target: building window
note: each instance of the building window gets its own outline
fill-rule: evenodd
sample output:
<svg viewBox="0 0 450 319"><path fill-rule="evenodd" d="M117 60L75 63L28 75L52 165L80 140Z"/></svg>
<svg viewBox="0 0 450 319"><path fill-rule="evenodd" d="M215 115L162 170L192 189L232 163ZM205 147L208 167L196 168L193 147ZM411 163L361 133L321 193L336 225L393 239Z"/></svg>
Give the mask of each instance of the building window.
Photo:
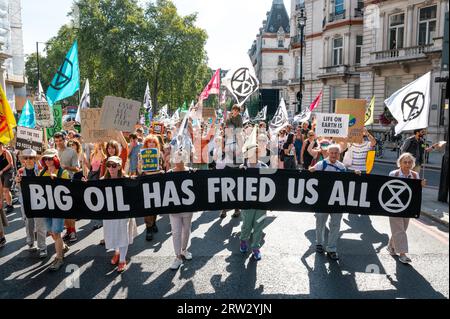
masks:
<svg viewBox="0 0 450 319"><path fill-rule="evenodd" d="M390 97L393 93L397 91L401 88L402 88L402 77L398 76L390 76L385 78L385 95L386 97Z"/></svg>
<svg viewBox="0 0 450 319"><path fill-rule="evenodd" d="M278 56L278 65L283 65L283 56L279 55L281 56Z"/></svg>
<svg viewBox="0 0 450 319"><path fill-rule="evenodd" d="M404 38L404 14L396 14L398 15L394 15L390 16L389 21L389 48L390 50L399 49L403 48Z"/></svg>
<svg viewBox="0 0 450 319"><path fill-rule="evenodd" d="M284 40L283 39L279 39L278 42L278 46L279 48L283 48L284 46Z"/></svg>
<svg viewBox="0 0 450 319"><path fill-rule="evenodd" d="M343 46L343 38L335 38L337 39L333 39L333 66L342 65Z"/></svg>
<svg viewBox="0 0 450 319"><path fill-rule="evenodd" d="M357 36L356 37L356 51L355 62L356 64L360 64L361 62L362 46L363 44L363 36L359 35Z"/></svg>
<svg viewBox="0 0 450 319"><path fill-rule="evenodd" d="M356 84L354 87L354 98L356 99L360 99L360 84Z"/></svg>
<svg viewBox="0 0 450 319"><path fill-rule="evenodd" d="M330 113L334 113L336 110L336 100L340 98L341 98L341 87L331 86L330 89L330 97L331 95L330 103L330 107L329 111Z"/></svg>
<svg viewBox="0 0 450 319"><path fill-rule="evenodd" d="M436 35L436 20L437 6L429 6L431 7L421 8L419 14L419 24L418 41L418 45L426 45L431 43L433 39Z"/></svg>
<svg viewBox="0 0 450 319"><path fill-rule="evenodd" d="M344 0L335 0L335 2L334 6L335 10L334 11L335 15L339 15L344 13Z"/></svg>

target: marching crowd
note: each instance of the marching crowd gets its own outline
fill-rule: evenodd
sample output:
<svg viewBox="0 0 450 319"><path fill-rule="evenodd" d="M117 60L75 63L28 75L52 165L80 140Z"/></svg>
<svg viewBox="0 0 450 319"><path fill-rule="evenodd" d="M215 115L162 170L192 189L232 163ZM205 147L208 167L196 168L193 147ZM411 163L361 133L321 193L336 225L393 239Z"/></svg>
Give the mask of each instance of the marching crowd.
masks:
<svg viewBox="0 0 450 319"><path fill-rule="evenodd" d="M363 143L350 143L346 140L337 142L330 138L316 136L314 121L288 125L276 131L268 129L265 121L243 123L240 106L234 106L228 118L222 123L215 124L205 121L180 121L169 127L161 134L156 134L151 127L140 126L131 134L118 133L117 139L95 143L84 143L82 135L74 131L57 132L49 141L49 147L40 156L32 149L16 151L0 144L0 205L7 204L1 209L0 230L0 247L6 246L5 229L8 224L7 215L14 211L11 190L18 190L20 202L20 184L24 176L49 176L53 178L72 179L85 181L102 179L133 178L144 175L197 170L263 168L306 170L313 172L327 171L339 173L350 172L365 174L367 170L366 161L368 152L375 147L376 140L365 128ZM53 271L60 269L64 262L64 256L70 249L70 244L77 241L77 220L49 218L26 218L21 204L26 233L26 243L30 250L35 250L40 258L47 258L47 237L51 236L55 246L56 256L49 269ZM120 272L127 270L127 251L137 234L137 225L134 218L98 221L94 229L103 228L103 238L100 243L109 251L114 251L111 263ZM252 209L240 211L235 209L232 216L242 218L239 251L244 254L250 251L255 260L261 260L261 242L266 211ZM339 260L337 247L342 214L330 212L316 212L316 253L325 253L333 260ZM424 152L432 150L435 146L426 149L421 141L425 130L417 130L412 137L405 142L397 162L398 169L391 172L389 176L418 179ZM175 258L169 269L177 270L185 261L193 258L192 254L188 251L193 213L169 214ZM387 248L390 254L397 255L402 263L409 263L407 231L409 219L389 217L392 234ZM159 149L159 171L142 172L141 149ZM158 231L157 216L150 215L144 218L146 228L146 240L151 242ZM328 218L330 232L325 242L325 229ZM219 218L225 218L228 211L220 211Z"/></svg>

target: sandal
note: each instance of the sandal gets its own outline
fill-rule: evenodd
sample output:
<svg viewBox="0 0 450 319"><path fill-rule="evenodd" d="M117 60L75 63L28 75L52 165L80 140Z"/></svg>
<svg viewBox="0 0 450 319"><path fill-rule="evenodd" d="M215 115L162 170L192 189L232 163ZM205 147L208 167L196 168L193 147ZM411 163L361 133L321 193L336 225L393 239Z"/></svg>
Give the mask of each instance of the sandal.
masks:
<svg viewBox="0 0 450 319"><path fill-rule="evenodd" d="M226 218L227 214L226 211L222 211L219 217L222 219Z"/></svg>

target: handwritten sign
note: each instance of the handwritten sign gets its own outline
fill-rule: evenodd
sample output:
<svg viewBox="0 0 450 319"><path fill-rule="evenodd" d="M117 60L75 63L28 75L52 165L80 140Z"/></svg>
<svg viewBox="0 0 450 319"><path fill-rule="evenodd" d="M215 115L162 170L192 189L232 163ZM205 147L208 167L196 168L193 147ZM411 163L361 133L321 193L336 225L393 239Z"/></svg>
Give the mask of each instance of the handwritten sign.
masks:
<svg viewBox="0 0 450 319"><path fill-rule="evenodd" d="M45 101L34 101L33 104L35 112L36 124L41 127L53 127L54 123L53 111L50 108L47 102Z"/></svg>
<svg viewBox="0 0 450 319"><path fill-rule="evenodd" d="M160 170L159 165L159 150L155 148L151 148L153 149L142 149L140 153L141 154L142 166L142 171L145 172L157 171Z"/></svg>
<svg viewBox="0 0 450 319"><path fill-rule="evenodd" d="M336 114L349 114L349 123L348 142L353 143L363 143L363 132L364 128L366 107L367 101L363 99L336 99Z"/></svg>
<svg viewBox="0 0 450 319"><path fill-rule="evenodd" d="M317 123L316 130L316 135L319 137L340 137L344 138L348 136L349 118L349 114L335 114L321 113L317 113L316 116Z"/></svg>
<svg viewBox="0 0 450 319"><path fill-rule="evenodd" d="M103 102L100 121L100 128L105 129L113 129L126 132L130 132L134 131L134 127L139 121L139 113L142 103L136 101L110 96L106 96Z"/></svg>
<svg viewBox="0 0 450 319"><path fill-rule="evenodd" d="M62 120L62 109L61 105L53 105L52 109L53 113L54 123L52 126L47 128L47 135L51 137L55 135L54 134L61 131L63 127Z"/></svg>
<svg viewBox="0 0 450 319"><path fill-rule="evenodd" d="M87 143L106 142L112 139L117 139L117 134L115 130L109 129L101 129L100 126L101 109L97 108L91 108L87 109L81 109L81 130L83 138L83 142Z"/></svg>
<svg viewBox="0 0 450 319"><path fill-rule="evenodd" d="M42 154L43 150L43 131L41 130L32 129L24 127L17 127L16 142L16 149L19 150L31 149L35 150L38 154Z"/></svg>
<svg viewBox="0 0 450 319"><path fill-rule="evenodd" d="M160 135L164 134L164 129L165 127L163 123L155 122L152 123L153 134Z"/></svg>

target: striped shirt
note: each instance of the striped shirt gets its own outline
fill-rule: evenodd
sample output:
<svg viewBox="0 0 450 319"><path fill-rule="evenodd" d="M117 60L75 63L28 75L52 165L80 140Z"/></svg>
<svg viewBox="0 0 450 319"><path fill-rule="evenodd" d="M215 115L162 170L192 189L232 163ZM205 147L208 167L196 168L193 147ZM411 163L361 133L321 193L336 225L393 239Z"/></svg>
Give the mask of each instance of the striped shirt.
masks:
<svg viewBox="0 0 450 319"><path fill-rule="evenodd" d="M367 156L368 152L372 149L370 141L367 141L360 144L355 144L357 143L351 144L349 147L349 151L351 147L352 157L352 165L348 168L351 170L366 171L367 169L366 164Z"/></svg>

